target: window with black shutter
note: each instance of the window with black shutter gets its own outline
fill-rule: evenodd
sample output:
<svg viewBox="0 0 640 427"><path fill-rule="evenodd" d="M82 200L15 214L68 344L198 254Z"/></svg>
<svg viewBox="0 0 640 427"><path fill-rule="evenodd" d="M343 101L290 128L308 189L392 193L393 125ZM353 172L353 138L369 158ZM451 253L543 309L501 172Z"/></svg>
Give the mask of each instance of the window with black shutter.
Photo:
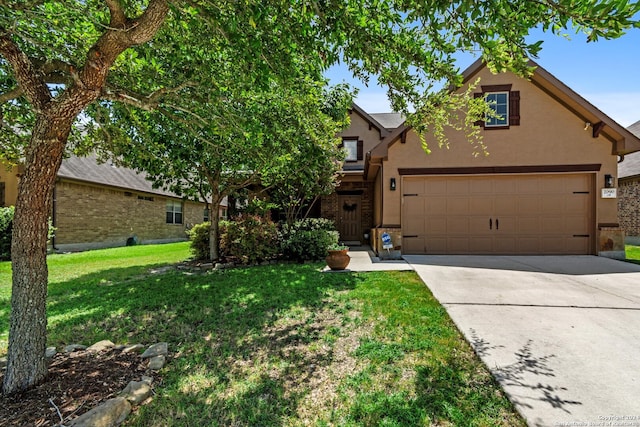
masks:
<svg viewBox="0 0 640 427"><path fill-rule="evenodd" d="M512 84L504 85L482 85L482 93L474 93L475 98L484 97L495 114L491 117L487 117L483 120L479 120L475 124L482 127L487 130L498 129L508 129L512 126L520 126L520 91L511 91Z"/></svg>

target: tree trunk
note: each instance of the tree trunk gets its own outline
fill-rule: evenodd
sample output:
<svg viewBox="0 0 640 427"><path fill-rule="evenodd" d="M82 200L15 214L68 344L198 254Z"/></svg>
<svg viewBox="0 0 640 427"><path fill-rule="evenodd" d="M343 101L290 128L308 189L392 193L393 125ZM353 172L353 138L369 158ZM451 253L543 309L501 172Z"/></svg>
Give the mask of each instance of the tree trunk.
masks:
<svg viewBox="0 0 640 427"><path fill-rule="evenodd" d="M25 171L19 182L12 237L12 279L11 314L8 351L8 364L4 379L3 392L7 394L26 389L43 381L48 373L45 359L47 318L46 313L46 302L48 279L48 273L46 261L46 247L48 228L48 219L51 213L52 193L56 175L61 163L64 148L71 126L72 120L60 121L51 121L40 115L34 128L25 161Z"/></svg>
<svg viewBox="0 0 640 427"><path fill-rule="evenodd" d="M219 246L219 210L220 200L214 198L211 204L210 213L210 218L211 224L209 238L210 236L210 257L211 261L216 261L220 259Z"/></svg>

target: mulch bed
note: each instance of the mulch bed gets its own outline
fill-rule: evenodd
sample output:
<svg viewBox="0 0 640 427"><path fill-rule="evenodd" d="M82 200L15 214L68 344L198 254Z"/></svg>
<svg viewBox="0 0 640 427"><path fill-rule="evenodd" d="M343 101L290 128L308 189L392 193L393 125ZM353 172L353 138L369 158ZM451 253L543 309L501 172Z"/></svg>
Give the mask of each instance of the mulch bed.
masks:
<svg viewBox="0 0 640 427"><path fill-rule="evenodd" d="M118 350L109 350L97 353L79 351L67 354L57 353L50 362L48 378L45 382L29 390L8 396L0 396L0 426L54 426L63 424L97 406L104 401L116 396L133 380L139 381L145 373L146 366L138 353L123 353ZM0 385L4 377L4 372L0 372Z"/></svg>

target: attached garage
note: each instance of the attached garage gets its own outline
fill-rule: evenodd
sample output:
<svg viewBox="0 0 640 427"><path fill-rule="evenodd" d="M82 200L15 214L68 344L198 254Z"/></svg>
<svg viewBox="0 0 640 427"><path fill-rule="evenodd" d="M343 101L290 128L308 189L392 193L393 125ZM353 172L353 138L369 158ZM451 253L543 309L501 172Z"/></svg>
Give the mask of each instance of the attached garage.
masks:
<svg viewBox="0 0 640 427"><path fill-rule="evenodd" d="M593 252L595 232L594 215L594 173L561 173L557 174L539 174L452 176L448 175L428 176L404 176L402 182L402 229L404 252L408 254L589 254Z"/></svg>
<svg viewBox="0 0 640 427"><path fill-rule="evenodd" d="M426 132L407 123L392 131L366 156L365 177L374 184L374 225L371 244L378 254L384 253L381 238L384 232L391 237L394 252L405 254L433 254L542 255L585 254L625 258L624 235L617 221L617 190L615 186L618 162L627 154L640 150L640 139L605 115L532 61L531 67L537 67L529 80L507 73L494 74L479 60L464 72L464 85L458 91L473 90L474 97L495 100L496 112L502 116L499 123L489 119L476 121L478 135L482 137L482 150L478 150L478 140L469 139L470 132L454 126L444 129L441 135L434 135L427 123Z"/></svg>

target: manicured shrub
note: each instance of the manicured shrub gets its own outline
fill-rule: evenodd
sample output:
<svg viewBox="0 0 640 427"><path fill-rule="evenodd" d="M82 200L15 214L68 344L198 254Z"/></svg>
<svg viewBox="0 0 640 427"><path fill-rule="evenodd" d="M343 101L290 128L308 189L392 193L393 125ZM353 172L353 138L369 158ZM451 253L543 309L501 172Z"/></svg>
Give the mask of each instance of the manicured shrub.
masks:
<svg viewBox="0 0 640 427"><path fill-rule="evenodd" d="M333 221L325 219L307 218L308 219L299 220L290 225L285 224L282 226L281 237L282 253L285 258L298 261L317 260L322 260L327 254L327 248L338 243L339 235L335 228Z"/></svg>
<svg viewBox="0 0 640 427"><path fill-rule="evenodd" d="M204 222L194 226L186 232L191 242L191 248L193 255L196 259L208 259L210 252L209 247L210 239L209 237L211 222Z"/></svg>
<svg viewBox="0 0 640 427"><path fill-rule="evenodd" d="M12 206L10 207L0 207L0 260L10 260L11 254L11 246L12 224L14 213L14 207Z"/></svg>
<svg viewBox="0 0 640 427"><path fill-rule="evenodd" d="M278 240L279 237L277 224L266 218L257 215L243 214L231 221L225 221L220 223L220 249L222 256L228 259L233 260L242 264L252 264L277 258L279 254L280 246Z"/></svg>

